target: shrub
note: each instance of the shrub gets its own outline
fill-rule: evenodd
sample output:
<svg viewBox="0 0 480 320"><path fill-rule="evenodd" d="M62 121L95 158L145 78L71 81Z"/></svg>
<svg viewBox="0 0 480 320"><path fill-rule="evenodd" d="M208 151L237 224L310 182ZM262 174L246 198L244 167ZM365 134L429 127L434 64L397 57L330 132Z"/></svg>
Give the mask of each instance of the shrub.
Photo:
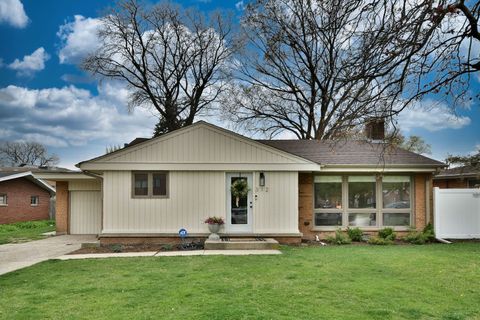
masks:
<svg viewBox="0 0 480 320"><path fill-rule="evenodd" d="M417 231L413 230L409 232L409 234L403 239L407 242L414 244L422 245L426 243L433 242L435 239L435 235L432 224L430 222L423 230L422 232Z"/></svg>
<svg viewBox="0 0 480 320"><path fill-rule="evenodd" d="M363 232L357 227L355 228L347 228L347 233L351 240L354 241L359 242L363 240Z"/></svg>
<svg viewBox="0 0 480 320"><path fill-rule="evenodd" d="M393 242L396 238L396 234L392 228L384 228L378 232L378 236L383 239L388 241L392 241Z"/></svg>
<svg viewBox="0 0 480 320"><path fill-rule="evenodd" d="M328 236L326 239L326 241L332 244L342 245L345 244L350 244L352 240L351 240L349 236L345 234L340 230L338 230L335 232L335 236Z"/></svg>
<svg viewBox="0 0 480 320"><path fill-rule="evenodd" d="M430 223L428 223L423 230L423 234L427 237L428 241L431 242L435 241L436 238L435 235L434 229L432 224Z"/></svg>
<svg viewBox="0 0 480 320"><path fill-rule="evenodd" d="M381 237L373 236L374 237L370 237L367 242L370 244L375 245L389 245L393 244L393 240L387 239ZM388 236L387 237L388 239Z"/></svg>
<svg viewBox="0 0 480 320"><path fill-rule="evenodd" d="M114 244L110 246L110 248L113 252L118 253L122 252L122 246L119 244Z"/></svg>
<svg viewBox="0 0 480 320"><path fill-rule="evenodd" d="M424 234L423 232L414 231L410 231L406 237L405 236L404 240L409 243L421 245L426 243L427 242L427 238Z"/></svg>
<svg viewBox="0 0 480 320"><path fill-rule="evenodd" d="M171 244L164 244L161 246L162 250L167 251L171 251L173 249L173 245Z"/></svg>

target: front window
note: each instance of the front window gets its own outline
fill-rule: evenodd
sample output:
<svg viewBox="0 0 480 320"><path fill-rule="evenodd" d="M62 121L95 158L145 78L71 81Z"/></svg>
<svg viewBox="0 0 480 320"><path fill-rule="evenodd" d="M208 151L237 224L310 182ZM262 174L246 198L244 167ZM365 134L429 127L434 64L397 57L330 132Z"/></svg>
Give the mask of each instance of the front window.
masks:
<svg viewBox="0 0 480 320"><path fill-rule="evenodd" d="M5 194L0 194L0 206L6 206L7 204L7 195Z"/></svg>
<svg viewBox="0 0 480 320"><path fill-rule="evenodd" d="M153 173L152 176L152 192L153 196L166 196L167 194L167 174L165 173Z"/></svg>
<svg viewBox="0 0 480 320"><path fill-rule="evenodd" d="M352 176L348 178L349 208L376 208L376 180L375 176Z"/></svg>
<svg viewBox="0 0 480 320"><path fill-rule="evenodd" d="M164 198L168 197L168 172L132 172L132 197L137 198Z"/></svg>
<svg viewBox="0 0 480 320"><path fill-rule="evenodd" d="M406 209L410 208L410 177L406 176L384 176L382 185L383 203L383 208L400 209Z"/></svg>
<svg viewBox="0 0 480 320"><path fill-rule="evenodd" d="M325 175L314 177L314 225L320 227L371 227L407 227L411 225L412 217L411 176L396 176L392 175L380 176L368 175L334 176Z"/></svg>
<svg viewBox="0 0 480 320"><path fill-rule="evenodd" d="M409 176L384 176L382 180L382 192L383 214L383 225L388 226L410 226L411 222L411 180Z"/></svg>
<svg viewBox="0 0 480 320"><path fill-rule="evenodd" d="M314 179L314 200L315 214L314 223L318 226L342 226L343 188L342 184L343 180L342 176L316 176Z"/></svg>
<svg viewBox="0 0 480 320"><path fill-rule="evenodd" d="M342 208L342 176L317 176L314 181L316 182L314 186L315 190L315 209L331 209L333 208L338 209Z"/></svg>
<svg viewBox="0 0 480 320"><path fill-rule="evenodd" d="M31 196L31 206L38 206L39 202L39 196Z"/></svg>
<svg viewBox="0 0 480 320"><path fill-rule="evenodd" d="M134 195L137 196L148 196L148 174L146 173L135 173L134 176Z"/></svg>

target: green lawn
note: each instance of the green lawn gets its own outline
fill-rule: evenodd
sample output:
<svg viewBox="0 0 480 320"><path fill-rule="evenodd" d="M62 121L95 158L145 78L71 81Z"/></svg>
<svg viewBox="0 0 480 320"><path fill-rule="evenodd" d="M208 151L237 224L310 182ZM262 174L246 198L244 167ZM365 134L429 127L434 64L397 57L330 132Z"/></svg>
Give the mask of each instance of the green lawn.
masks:
<svg viewBox="0 0 480 320"><path fill-rule="evenodd" d="M0 318L29 319L49 318L56 319L82 318L87 319L469 319L480 319L480 243L413 246L338 246L300 248L284 247L282 256L215 256L105 259L100 260L48 261L26 269L0 276Z"/></svg>
<svg viewBox="0 0 480 320"><path fill-rule="evenodd" d="M47 232L55 231L55 221L49 220L43 220L41 221L34 221L22 222L11 224L0 224L0 244L10 243L15 242L22 242L44 238L41 234Z"/></svg>

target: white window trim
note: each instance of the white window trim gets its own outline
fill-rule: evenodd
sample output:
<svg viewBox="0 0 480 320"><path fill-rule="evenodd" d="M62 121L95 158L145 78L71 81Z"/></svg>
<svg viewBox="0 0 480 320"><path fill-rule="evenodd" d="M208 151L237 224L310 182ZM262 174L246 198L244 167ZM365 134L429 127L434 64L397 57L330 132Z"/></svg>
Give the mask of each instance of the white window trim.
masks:
<svg viewBox="0 0 480 320"><path fill-rule="evenodd" d="M396 231L407 231L415 227L415 217L414 213L415 209L415 181L414 176L408 175L410 179L410 209L393 209L383 208L383 192L382 175L375 175L376 179L376 208L348 208L348 177L356 174L347 174L342 176L342 209L327 209L315 208L315 179L313 179L312 189L313 193L313 204L312 202L313 212L312 231L334 231L339 229L344 230L351 228L358 228L364 231L377 231L386 228L392 228ZM374 211L376 215L376 226L349 226L348 221L348 213L373 213ZM315 226L315 214L320 212L329 213L342 213L342 226ZM383 225L383 213L397 213L395 212L402 213L410 212L410 226L393 226ZM400 174L391 174L394 175L402 175Z"/></svg>
<svg viewBox="0 0 480 320"><path fill-rule="evenodd" d="M39 205L39 201L40 199L38 195L33 195L32 194L31 199L30 205L33 207L35 207ZM36 201L36 203L32 203L32 199L34 198L38 199Z"/></svg>
<svg viewBox="0 0 480 320"><path fill-rule="evenodd" d="M0 194L0 197L4 197L5 198L5 202L4 203L0 203L1 208L2 207L4 207L8 206L8 198L7 194Z"/></svg>

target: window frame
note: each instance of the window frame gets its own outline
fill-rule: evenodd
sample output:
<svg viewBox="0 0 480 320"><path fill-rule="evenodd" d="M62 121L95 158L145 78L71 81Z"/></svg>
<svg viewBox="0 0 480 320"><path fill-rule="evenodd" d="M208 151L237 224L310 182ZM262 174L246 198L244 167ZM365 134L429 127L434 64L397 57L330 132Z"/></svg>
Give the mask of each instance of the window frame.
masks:
<svg viewBox="0 0 480 320"><path fill-rule="evenodd" d="M37 195L31 195L30 200L30 206L35 207L39 205L39 203L40 197ZM36 199L36 202L34 203L32 203L33 198L34 199Z"/></svg>
<svg viewBox="0 0 480 320"><path fill-rule="evenodd" d="M388 227L390 227L397 231L406 231L415 226L415 182L414 175L410 174L395 173L387 174L372 174L375 178L376 208L349 208L349 199L348 176L366 176L366 173L352 173L340 174L330 173L328 174L319 174L316 176L326 175L342 177L342 209L329 209L315 208L315 174L313 174L312 185L312 206L313 210L312 221L312 231L334 231L338 229L346 230L349 227L357 227L365 231L376 231ZM397 209L383 208L383 176L408 176L410 180L410 208ZM342 213L342 226L317 226L315 223L315 217L317 212L328 213ZM375 213L376 217L376 226L349 226L349 213ZM383 224L383 213L405 213L410 212L410 226L391 226Z"/></svg>
<svg viewBox="0 0 480 320"><path fill-rule="evenodd" d="M409 198L410 204L409 208L383 208L383 178L380 182L380 190L381 194L380 199L380 206L379 206L382 210L380 211L381 219L381 226L384 227L398 228L398 230L403 229L408 229L414 226L414 215L413 215L415 203L414 194L415 196L414 187L414 177L408 174L409 180ZM410 213L409 219L410 217L410 224L406 226L398 226L384 225L383 221L383 217L384 213ZM395 174L384 175L387 176L405 176L407 175Z"/></svg>
<svg viewBox="0 0 480 320"><path fill-rule="evenodd" d="M5 202L4 203L0 203L0 206L8 206L8 195L6 193L2 193L1 192L0 197L4 197L5 198Z"/></svg>
<svg viewBox="0 0 480 320"><path fill-rule="evenodd" d="M169 199L169 180L170 182L169 175L169 171L131 171L131 198L136 199ZM165 174L166 177L165 181L166 187L166 195L153 195L153 174ZM147 174L147 195L135 195L135 174Z"/></svg>

